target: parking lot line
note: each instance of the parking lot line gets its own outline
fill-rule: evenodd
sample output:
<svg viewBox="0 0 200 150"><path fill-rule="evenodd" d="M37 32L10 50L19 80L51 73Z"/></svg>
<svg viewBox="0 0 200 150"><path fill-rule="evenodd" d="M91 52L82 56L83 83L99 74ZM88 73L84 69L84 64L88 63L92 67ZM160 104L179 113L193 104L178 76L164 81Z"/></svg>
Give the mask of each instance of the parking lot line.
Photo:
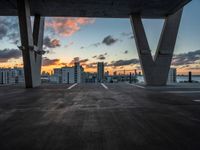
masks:
<svg viewBox="0 0 200 150"><path fill-rule="evenodd" d="M166 93L179 94L187 94L200 93L200 91L164 91L161 93Z"/></svg>
<svg viewBox="0 0 200 150"><path fill-rule="evenodd" d="M68 86L68 90L72 89L74 87L78 84L76 83L74 84L69 87Z"/></svg>
<svg viewBox="0 0 200 150"><path fill-rule="evenodd" d="M146 88L143 86L141 86L136 84L126 83L132 86L133 86L144 89Z"/></svg>
<svg viewBox="0 0 200 150"><path fill-rule="evenodd" d="M192 100L195 102L199 102L200 104L200 100Z"/></svg>
<svg viewBox="0 0 200 150"><path fill-rule="evenodd" d="M108 88L105 84L101 83L101 84L104 88L108 90Z"/></svg>

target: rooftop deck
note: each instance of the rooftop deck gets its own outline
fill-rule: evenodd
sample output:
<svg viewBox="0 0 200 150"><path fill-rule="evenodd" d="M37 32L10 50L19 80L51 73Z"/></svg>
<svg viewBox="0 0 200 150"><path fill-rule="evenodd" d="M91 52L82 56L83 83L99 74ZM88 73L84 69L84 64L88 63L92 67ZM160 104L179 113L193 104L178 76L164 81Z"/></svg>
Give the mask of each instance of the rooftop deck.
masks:
<svg viewBox="0 0 200 150"><path fill-rule="evenodd" d="M175 94L167 93L162 91L142 89L125 83L117 84L105 84L108 89L104 88L101 84L79 84L68 90L69 85L47 85L34 89L24 89L24 87L10 86L0 87L0 150L20 150L24 149L35 150L62 150L67 149L74 150L134 150L175 150L179 149L184 150L197 150L200 146L199 140L200 138L200 103L197 101L200 96L200 91L190 94Z"/></svg>

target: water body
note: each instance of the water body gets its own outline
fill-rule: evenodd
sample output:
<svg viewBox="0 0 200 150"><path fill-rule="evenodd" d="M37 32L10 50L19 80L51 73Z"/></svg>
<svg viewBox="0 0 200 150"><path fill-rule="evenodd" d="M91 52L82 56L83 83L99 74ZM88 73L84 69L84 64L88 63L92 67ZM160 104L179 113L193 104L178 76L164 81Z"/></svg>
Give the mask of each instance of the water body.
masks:
<svg viewBox="0 0 200 150"><path fill-rule="evenodd" d="M177 76L177 83L181 82L188 81L188 76ZM200 76L192 76L192 80L195 81L196 81L200 82ZM144 83L144 79L143 76L138 76L137 78L139 81L139 83Z"/></svg>

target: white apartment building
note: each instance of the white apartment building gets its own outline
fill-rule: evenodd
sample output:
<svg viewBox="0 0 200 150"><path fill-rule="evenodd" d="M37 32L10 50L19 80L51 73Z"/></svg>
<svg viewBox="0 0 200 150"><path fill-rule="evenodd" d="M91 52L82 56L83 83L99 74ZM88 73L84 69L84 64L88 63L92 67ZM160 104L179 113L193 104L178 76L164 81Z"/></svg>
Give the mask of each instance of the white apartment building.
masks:
<svg viewBox="0 0 200 150"><path fill-rule="evenodd" d="M75 63L75 66L71 67L55 68L54 70L54 74L50 79L52 83L68 83L66 84L73 83L80 83L84 80L82 79L83 77L83 70L82 66L78 63Z"/></svg>
<svg viewBox="0 0 200 150"><path fill-rule="evenodd" d="M54 72L53 76L50 77L50 81L53 83L62 83L62 69L60 68L54 68Z"/></svg>
<svg viewBox="0 0 200 150"><path fill-rule="evenodd" d="M66 67L62 68L62 83L65 83L69 84L70 83L74 83L75 81L75 68L73 67Z"/></svg>

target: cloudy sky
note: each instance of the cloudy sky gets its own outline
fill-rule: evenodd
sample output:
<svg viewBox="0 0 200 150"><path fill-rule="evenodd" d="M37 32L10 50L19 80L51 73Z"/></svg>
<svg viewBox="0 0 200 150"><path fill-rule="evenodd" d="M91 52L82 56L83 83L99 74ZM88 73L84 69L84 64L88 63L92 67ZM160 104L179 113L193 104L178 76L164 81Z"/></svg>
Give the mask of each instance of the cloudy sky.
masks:
<svg viewBox="0 0 200 150"><path fill-rule="evenodd" d="M132 70L136 69L140 69L137 52L131 26L129 19L121 19L89 18L61 18L46 18L45 26L44 45L44 49L48 51L48 53L44 55L42 70L48 71L50 72L55 67L70 66L76 61L80 61L86 71L96 72L96 63L100 61L105 61L106 69L112 73L114 71L120 72L124 70L128 73ZM172 63L172 67L176 67L179 73L183 74L191 71L196 74L200 74L200 0L194 0L186 6L184 10L179 32L176 45L174 57ZM20 45L19 35L18 18L16 17L0 17L0 67L12 67L17 66L21 67L23 64L21 54L16 45ZM155 52L163 24L163 20L156 19L154 20L149 20L145 19L143 21L149 42L153 55Z"/></svg>

